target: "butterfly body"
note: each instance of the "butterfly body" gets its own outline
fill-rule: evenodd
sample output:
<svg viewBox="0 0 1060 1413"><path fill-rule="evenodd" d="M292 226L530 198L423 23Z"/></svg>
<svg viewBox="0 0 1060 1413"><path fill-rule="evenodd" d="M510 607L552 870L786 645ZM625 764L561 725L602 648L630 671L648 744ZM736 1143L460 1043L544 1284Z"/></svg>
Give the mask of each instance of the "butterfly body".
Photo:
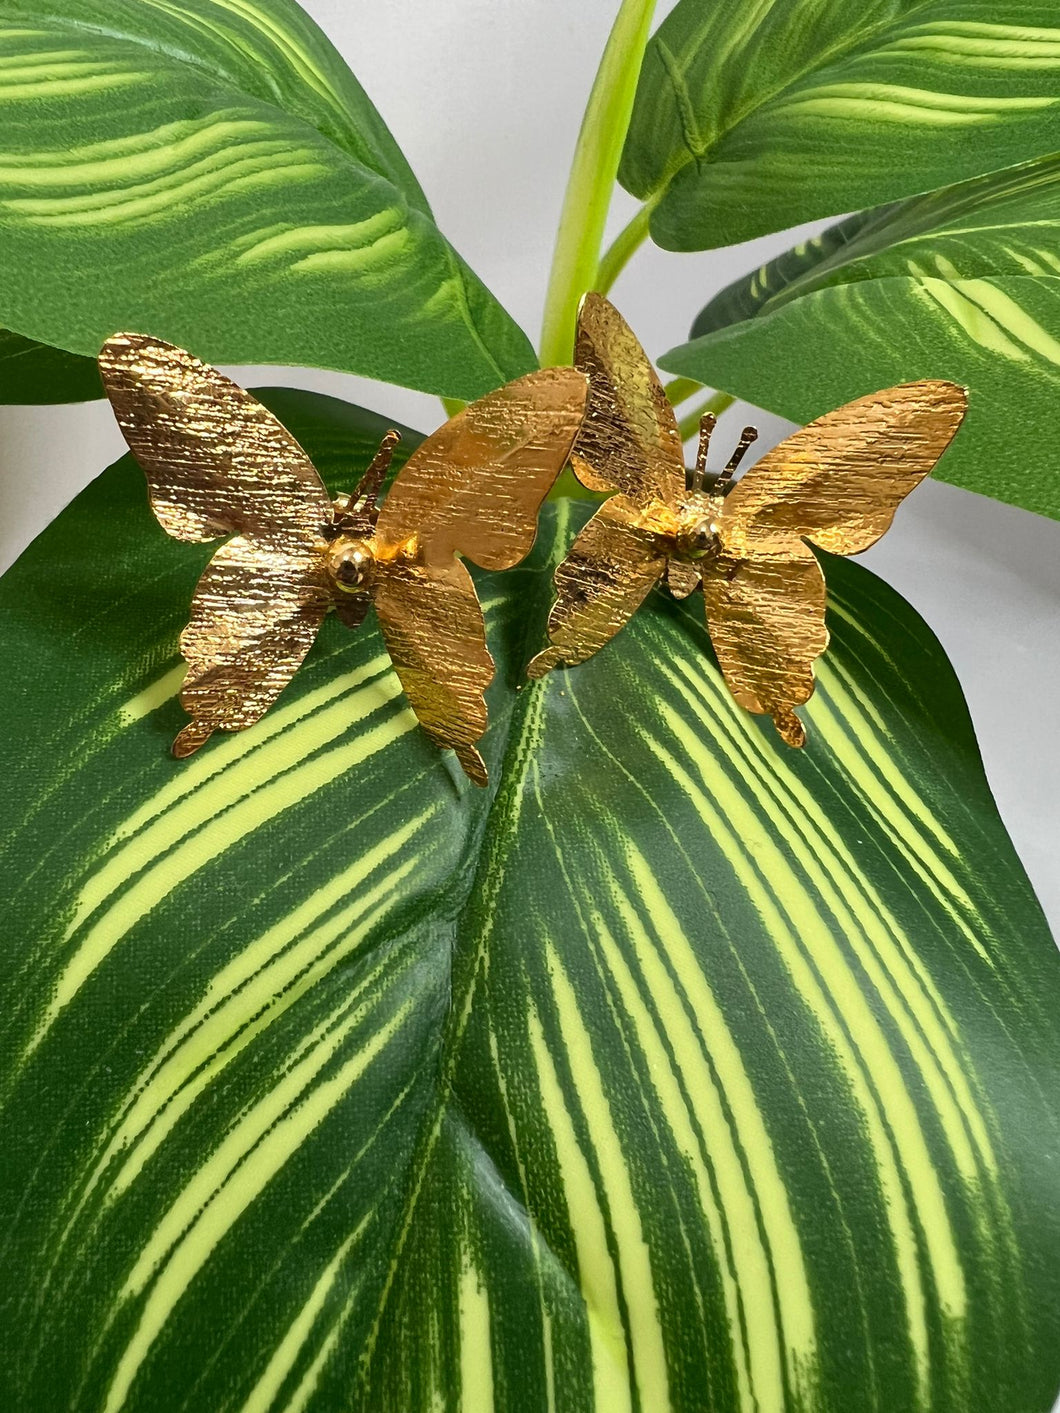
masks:
<svg viewBox="0 0 1060 1413"><path fill-rule="evenodd" d="M672 556L684 564L695 565L704 570L722 555L721 520L724 503L723 492L709 493L697 490L678 503L677 524L673 537Z"/></svg>
<svg viewBox="0 0 1060 1413"><path fill-rule="evenodd" d="M201 747L215 730L235 731L252 725L269 709L308 653L326 613L333 610L350 629L361 625L371 605L403 688L422 727L440 748L452 748L472 781L487 784L487 770L476 744L487 728L485 690L494 675L480 604L461 553L487 569L507 569L532 547L540 504L568 456L584 410L588 380L574 369L549 369L527 375L467 407L414 451L379 505L379 495L399 434L389 432L354 492L332 499L303 449L263 405L215 370L174 345L137 333L109 338L99 357L101 376L125 437L147 476L152 509L165 530L176 538L200 543L231 535L215 553L198 583L180 649L189 666L180 698L192 721L178 734L173 753L183 758Z"/></svg>
<svg viewBox="0 0 1060 1413"><path fill-rule="evenodd" d="M621 316L601 295L588 294L579 315L576 362L590 377L589 408L572 455L573 469L588 489L614 492L584 527L554 575L557 597L548 622L549 646L528 665L530 678L584 661L605 646L659 582L676 597L686 598L701 585L707 625L722 673L736 701L750 712L771 715L784 742L801 747L806 733L793 708L807 701L814 690L814 663L827 646L825 579L811 545L842 555L864 551L886 531L901 500L932 468L959 427L967 406L965 390L945 381L924 381L884 390L820 418L770 452L737 481L732 476L757 433L747 427L725 470L713 476L705 466L713 418L705 419L696 466L687 471L676 418L649 360Z"/></svg>
<svg viewBox="0 0 1060 1413"><path fill-rule="evenodd" d="M366 597L375 578L377 566L374 540L344 533L329 541L326 557L327 570L337 593Z"/></svg>

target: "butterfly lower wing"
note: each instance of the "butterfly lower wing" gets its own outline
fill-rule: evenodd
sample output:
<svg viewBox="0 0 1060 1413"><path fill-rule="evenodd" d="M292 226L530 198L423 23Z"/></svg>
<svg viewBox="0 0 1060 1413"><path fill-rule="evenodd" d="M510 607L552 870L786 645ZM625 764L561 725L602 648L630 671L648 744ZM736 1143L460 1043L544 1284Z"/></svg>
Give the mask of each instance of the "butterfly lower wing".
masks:
<svg viewBox="0 0 1060 1413"><path fill-rule="evenodd" d="M397 476L383 504L376 526L376 537L383 553L416 544L415 556L441 566L458 551L485 569L502 570L512 567L527 555L535 540L539 507L568 458L582 418L587 394L587 378L573 368L549 368L521 377L465 408L417 448Z"/></svg>
<svg viewBox="0 0 1060 1413"><path fill-rule="evenodd" d="M584 423L575 444L571 462L580 482L593 491L620 491L646 510L653 499L673 509L685 491L683 447L676 417L650 360L625 320L602 295L586 293L579 311L575 355L576 365L589 375L590 388Z"/></svg>
<svg viewBox="0 0 1060 1413"><path fill-rule="evenodd" d="M778 553L802 536L834 554L855 554L874 544L889 527L900 501L931 471L959 428L967 407L966 391L951 382L925 381L898 386L858 399L812 422L768 453L739 480L725 499L722 521L722 543L737 558L753 552Z"/></svg>
<svg viewBox="0 0 1060 1413"><path fill-rule="evenodd" d="M810 550L802 544L791 557L759 558L735 563L722 560L715 573L703 576L705 610L710 635L724 678L736 701L748 711L771 715L782 737L791 746L803 746L806 732L793 709L808 700L814 689L814 663L827 646L828 632L825 623L826 587L822 570Z"/></svg>
<svg viewBox="0 0 1060 1413"><path fill-rule="evenodd" d="M467 775L480 786L488 783L486 767L476 745L487 728L487 712L484 693L494 675L494 663L486 645L484 621L474 586L466 567L454 557L430 570L399 556L380 572L372 596L387 649L410 704L423 729L441 749L454 749Z"/></svg>
<svg viewBox="0 0 1060 1413"><path fill-rule="evenodd" d="M142 334L121 333L106 341L98 358L103 383L124 436L147 477L153 511L168 534L185 541L208 541L233 532L264 539L302 542L316 538L330 511L330 498L313 465L296 440L264 406L230 380L181 348Z"/></svg>
<svg viewBox="0 0 1060 1413"><path fill-rule="evenodd" d="M313 642L332 597L321 555L310 550L279 555L273 548L239 536L219 548L202 575L193 598L191 617L181 636L181 650L189 666L180 700L192 719L174 742L174 754L184 757L200 747L215 729L234 731L254 724L270 707L301 664Z"/></svg>
<svg viewBox="0 0 1060 1413"><path fill-rule="evenodd" d="M665 571L667 561L650 530L646 529L635 506L620 494L609 499L585 525L555 573L556 600L549 617L547 630L550 646L532 660L527 669L528 676L537 679L556 666L574 666L595 654L622 628Z"/></svg>

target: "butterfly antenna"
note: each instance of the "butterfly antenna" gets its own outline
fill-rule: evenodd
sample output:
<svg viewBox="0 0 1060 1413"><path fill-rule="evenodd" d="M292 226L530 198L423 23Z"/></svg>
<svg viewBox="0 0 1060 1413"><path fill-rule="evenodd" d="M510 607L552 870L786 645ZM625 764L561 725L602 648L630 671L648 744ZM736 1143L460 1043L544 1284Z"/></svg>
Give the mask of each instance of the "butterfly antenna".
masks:
<svg viewBox="0 0 1060 1413"><path fill-rule="evenodd" d="M719 477L718 484L719 489L726 486L731 480L749 448L758 436L757 428L748 426L743 429L740 440L729 461Z"/></svg>
<svg viewBox="0 0 1060 1413"><path fill-rule="evenodd" d="M383 482L390 468L395 447L401 441L401 433L395 429L389 429L385 435L371 463L365 472L350 499L351 506L359 505L361 510L373 515L376 513L376 502Z"/></svg>
<svg viewBox="0 0 1060 1413"><path fill-rule="evenodd" d="M697 492L704 489L707 475L706 466L711 436L717 425L717 416L709 411L701 419L699 433L699 442L694 470L686 474L686 491Z"/></svg>

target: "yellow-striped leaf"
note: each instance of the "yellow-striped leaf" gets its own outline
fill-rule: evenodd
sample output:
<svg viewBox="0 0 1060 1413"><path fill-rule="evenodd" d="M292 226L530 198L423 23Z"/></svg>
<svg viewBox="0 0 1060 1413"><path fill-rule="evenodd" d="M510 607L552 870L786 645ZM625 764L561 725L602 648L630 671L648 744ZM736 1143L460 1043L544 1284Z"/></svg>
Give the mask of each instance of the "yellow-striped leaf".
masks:
<svg viewBox="0 0 1060 1413"><path fill-rule="evenodd" d="M1060 157L1055 156L914 199L854 215L732 285L708 304L694 323L691 342L669 352L662 365L803 423L853 397L917 377L949 377L971 390L968 423L938 467L941 479L1060 519L1060 477L1053 459L1040 453L1052 440L1060 391Z"/></svg>
<svg viewBox="0 0 1060 1413"><path fill-rule="evenodd" d="M217 741L183 766L166 754L179 721L176 637L203 552L168 540L149 518L140 473L126 460L95 483L0 582L2 834L0 1205L3 1233L2 1406L16 1413L172 1413L184 1409L285 1413L583 1413L863 1413L1045 1413L1060 1378L1060 1219L1057 1190L1060 961L991 801L959 690L933 636L897 596L857 566L831 564L833 639L801 754L733 705L717 676L695 605L658 599L593 663L515 693L515 673L540 641L548 559L563 551L580 511L557 509L532 567L480 582L501 667L487 746L495 793L476 790L415 729L375 629L328 631L276 708L254 730ZM375 443L378 421L325 400L290 394L271 400L335 482L349 483Z"/></svg>
<svg viewBox="0 0 1060 1413"><path fill-rule="evenodd" d="M277 362L333 367L452 396L475 397L536 365L522 332L454 252L435 226L419 186L375 109L340 57L294 0L183 0L0 0L0 320L28 338L91 357L117 328L143 329L193 348L212 362Z"/></svg>
<svg viewBox="0 0 1060 1413"><path fill-rule="evenodd" d="M1056 150L1060 97L1060 25L1054 0L751 0L679 0L649 45L620 173L624 186L652 206L651 233L659 244L678 251L731 244L807 220L913 195Z"/></svg>

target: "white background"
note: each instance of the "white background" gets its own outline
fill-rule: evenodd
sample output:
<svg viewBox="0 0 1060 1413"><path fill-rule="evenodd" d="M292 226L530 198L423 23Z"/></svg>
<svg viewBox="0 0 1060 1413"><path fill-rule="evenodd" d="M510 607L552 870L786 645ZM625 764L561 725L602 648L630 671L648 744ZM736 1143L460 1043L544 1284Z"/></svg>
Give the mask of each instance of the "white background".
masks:
<svg viewBox="0 0 1060 1413"><path fill-rule="evenodd" d="M578 123L618 0L301 0L345 55L412 163L444 232L536 342L552 242ZM964 684L993 788L1006 823L1058 934L1060 930L1060 711L1060 525L939 484L928 483L911 498L883 543L864 559L917 607L940 637ZM106 404L49 409L0 409L0 567L6 566L65 503L123 449ZM658 354L685 338L692 317L715 291L792 243L782 234L722 252L677 256L648 247L634 260L613 295L651 353ZM441 418L434 399L336 374L274 370L236 373L246 381L289 383L339 394L429 431ZM788 424L762 417L760 451L780 438ZM617 229L634 208L623 195L612 214ZM1043 474L1060 474L1053 448L1045 447ZM728 417L738 425L747 409L736 407Z"/></svg>

